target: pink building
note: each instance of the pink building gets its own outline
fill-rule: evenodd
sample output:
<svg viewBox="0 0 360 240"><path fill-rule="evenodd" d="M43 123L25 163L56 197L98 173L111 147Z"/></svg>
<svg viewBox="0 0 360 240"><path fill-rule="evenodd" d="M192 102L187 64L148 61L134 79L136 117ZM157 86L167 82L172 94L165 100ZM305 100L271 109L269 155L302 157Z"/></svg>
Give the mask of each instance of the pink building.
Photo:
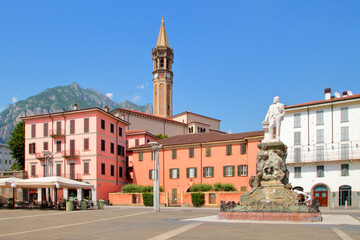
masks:
<svg viewBox="0 0 360 240"><path fill-rule="evenodd" d="M75 195L80 199L87 196L91 197L95 201L108 198L108 193L120 191L121 187L126 183L126 136L125 131L129 123L109 113L107 106L104 110L97 108L93 108L61 112L23 117L25 124L25 169L28 173L29 178L43 177L48 176L59 176L89 183L95 186L95 189L82 192L75 189L64 189L64 198ZM44 151L48 151L52 156L50 163L46 165ZM43 196L43 194L39 194L41 200Z"/></svg>

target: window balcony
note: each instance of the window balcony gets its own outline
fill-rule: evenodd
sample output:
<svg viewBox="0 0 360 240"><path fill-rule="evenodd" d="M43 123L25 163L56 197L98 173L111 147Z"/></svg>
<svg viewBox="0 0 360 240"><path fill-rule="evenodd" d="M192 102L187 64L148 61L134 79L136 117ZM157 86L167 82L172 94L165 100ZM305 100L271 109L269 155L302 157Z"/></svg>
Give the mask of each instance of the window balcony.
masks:
<svg viewBox="0 0 360 240"><path fill-rule="evenodd" d="M83 178L82 174L78 173L70 173L63 175L65 174L62 174L61 178L62 177L74 180L82 180Z"/></svg>
<svg viewBox="0 0 360 240"><path fill-rule="evenodd" d="M80 150L65 150L67 151L63 151L62 154L63 157L68 159L73 158L78 158L80 155Z"/></svg>
<svg viewBox="0 0 360 240"><path fill-rule="evenodd" d="M35 157L40 160L44 160L45 158L44 153L42 152L37 152L36 154L35 152Z"/></svg>
<svg viewBox="0 0 360 240"><path fill-rule="evenodd" d="M49 135L54 138L58 138L63 137L65 136L65 132L64 129L54 129L49 131Z"/></svg>

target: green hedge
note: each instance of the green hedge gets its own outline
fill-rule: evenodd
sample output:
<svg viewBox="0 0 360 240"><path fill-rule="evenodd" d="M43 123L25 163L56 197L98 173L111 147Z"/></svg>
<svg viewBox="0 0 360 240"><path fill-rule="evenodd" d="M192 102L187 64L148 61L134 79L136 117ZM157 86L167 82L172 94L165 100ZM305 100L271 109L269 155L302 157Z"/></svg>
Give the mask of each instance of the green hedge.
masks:
<svg viewBox="0 0 360 240"><path fill-rule="evenodd" d="M233 184L227 183L223 184L221 183L218 183L214 184L214 190L217 191L236 191L236 189Z"/></svg>
<svg viewBox="0 0 360 240"><path fill-rule="evenodd" d="M195 184L190 187L190 192L204 192L211 191L213 189L212 185L208 184Z"/></svg>
<svg viewBox="0 0 360 240"><path fill-rule="evenodd" d="M145 192L142 194L143 198L143 202L145 206L153 206L153 193Z"/></svg>
<svg viewBox="0 0 360 240"><path fill-rule="evenodd" d="M145 186L142 185L128 184L122 187L121 191L127 193L138 193L153 192L153 186L149 185ZM159 187L160 191L160 192L164 192L164 191L163 187Z"/></svg>
<svg viewBox="0 0 360 240"><path fill-rule="evenodd" d="M205 201L205 194L203 193L198 192L194 193L191 193L192 204L196 207L200 207L200 206L204 205Z"/></svg>

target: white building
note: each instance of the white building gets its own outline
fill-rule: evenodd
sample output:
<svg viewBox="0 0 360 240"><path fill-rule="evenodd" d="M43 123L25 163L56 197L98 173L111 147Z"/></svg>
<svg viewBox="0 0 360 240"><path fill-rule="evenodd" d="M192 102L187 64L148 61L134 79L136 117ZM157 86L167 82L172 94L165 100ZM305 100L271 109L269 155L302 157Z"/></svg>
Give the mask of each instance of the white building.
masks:
<svg viewBox="0 0 360 240"><path fill-rule="evenodd" d="M11 167L14 162L10 154L10 151L8 145L4 144L0 144L0 171L6 171L10 170Z"/></svg>
<svg viewBox="0 0 360 240"><path fill-rule="evenodd" d="M289 106L286 106L286 112L281 127L280 139L288 146L287 166L290 174L289 180L293 187L309 193L319 201L321 206L335 207L348 205L350 206L359 207L360 203L360 186L359 182L360 178L360 94L354 95L349 91L342 94L335 93L335 97L331 97L331 89L325 89L325 90L325 100L316 101Z"/></svg>

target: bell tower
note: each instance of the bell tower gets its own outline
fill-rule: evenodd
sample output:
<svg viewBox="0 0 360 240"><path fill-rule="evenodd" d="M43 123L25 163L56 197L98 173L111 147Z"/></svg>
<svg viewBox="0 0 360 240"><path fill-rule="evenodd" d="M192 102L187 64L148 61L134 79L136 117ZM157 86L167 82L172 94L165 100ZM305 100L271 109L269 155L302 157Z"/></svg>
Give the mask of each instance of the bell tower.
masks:
<svg viewBox="0 0 360 240"><path fill-rule="evenodd" d="M172 99L173 77L172 67L174 55L172 49L170 49L166 32L165 27L164 19L162 19L161 25L155 49L152 49L153 71L153 114L157 116L164 117L171 117L173 109L172 108Z"/></svg>

